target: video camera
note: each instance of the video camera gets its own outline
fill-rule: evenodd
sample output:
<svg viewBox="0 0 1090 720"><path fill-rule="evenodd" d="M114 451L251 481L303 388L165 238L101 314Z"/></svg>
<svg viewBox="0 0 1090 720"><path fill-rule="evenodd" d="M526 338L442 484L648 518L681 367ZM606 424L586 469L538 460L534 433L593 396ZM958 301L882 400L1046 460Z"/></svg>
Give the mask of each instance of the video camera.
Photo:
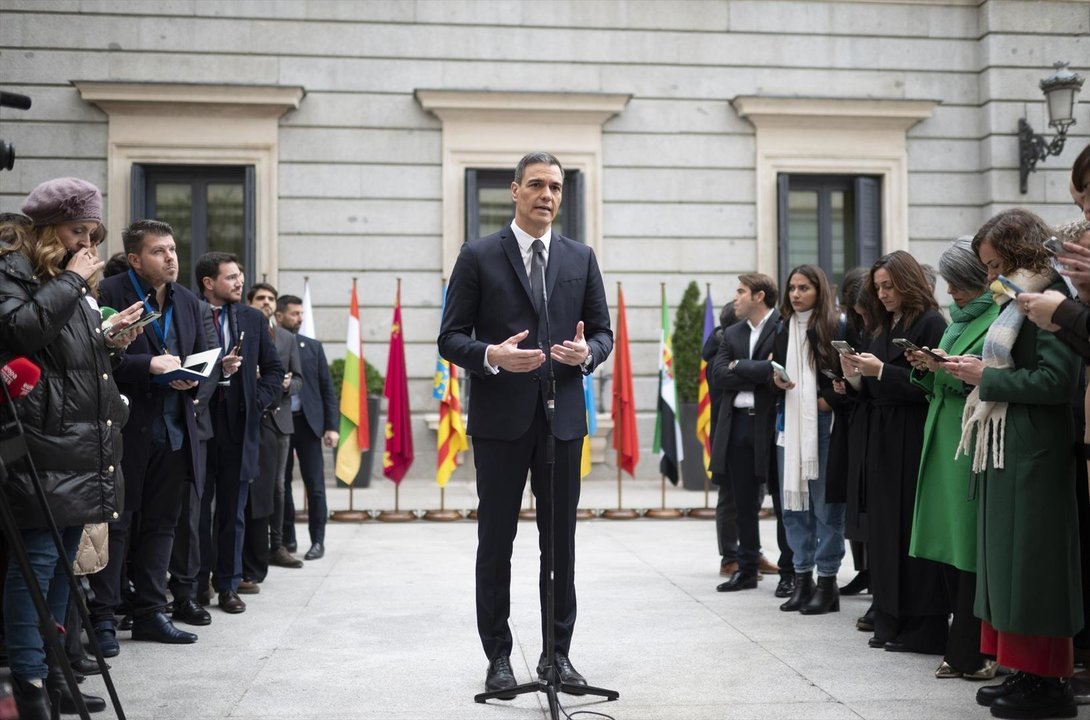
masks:
<svg viewBox="0 0 1090 720"><path fill-rule="evenodd" d="M31 106L31 97L15 93L0 91L0 107L9 107L22 110L28 110ZM14 144L5 141L0 138L0 171L13 169L16 154Z"/></svg>

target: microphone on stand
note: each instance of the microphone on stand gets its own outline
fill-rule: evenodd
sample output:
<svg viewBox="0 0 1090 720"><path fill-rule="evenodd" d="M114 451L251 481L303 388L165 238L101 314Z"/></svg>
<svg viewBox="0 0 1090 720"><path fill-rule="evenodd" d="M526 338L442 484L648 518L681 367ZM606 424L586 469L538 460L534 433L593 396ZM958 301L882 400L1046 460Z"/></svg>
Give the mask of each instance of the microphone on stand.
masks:
<svg viewBox="0 0 1090 720"><path fill-rule="evenodd" d="M0 396L0 405L5 404L9 396L12 400L19 400L29 395L39 381L41 374L41 368L26 357L21 356L12 359L7 363L0 367L0 377L6 387L7 392Z"/></svg>

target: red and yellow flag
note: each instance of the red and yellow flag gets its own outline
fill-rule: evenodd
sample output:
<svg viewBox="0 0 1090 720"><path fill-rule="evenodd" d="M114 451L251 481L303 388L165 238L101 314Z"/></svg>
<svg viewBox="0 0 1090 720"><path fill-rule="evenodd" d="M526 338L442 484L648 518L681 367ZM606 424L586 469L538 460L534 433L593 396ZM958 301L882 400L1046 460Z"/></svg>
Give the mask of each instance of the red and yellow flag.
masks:
<svg viewBox="0 0 1090 720"><path fill-rule="evenodd" d="M457 377L457 366L448 364L448 377L443 398L440 404L440 415L437 445L437 483L441 488L445 486L459 462L458 454L468 449L468 442L462 419L459 387Z"/></svg>
<svg viewBox="0 0 1090 720"><path fill-rule="evenodd" d="M704 465L707 475L711 477L710 465L711 453L711 399L707 374L708 362L702 357L699 368L698 401L697 408L696 435L702 446ZM709 286L705 304L705 317L702 348L706 345L715 328L715 320Z"/></svg>
<svg viewBox="0 0 1090 720"><path fill-rule="evenodd" d="M387 421L385 427L385 448L383 458L383 475L397 483L401 481L412 464L414 457L407 377L400 300L400 278L399 280L393 315L384 392L387 402Z"/></svg>
<svg viewBox="0 0 1090 720"><path fill-rule="evenodd" d="M360 453L370 449L370 438L365 371L356 283L354 278L351 294L346 342L345 361L340 400L340 430L335 469L336 477L349 485L353 483L359 472L361 462Z"/></svg>

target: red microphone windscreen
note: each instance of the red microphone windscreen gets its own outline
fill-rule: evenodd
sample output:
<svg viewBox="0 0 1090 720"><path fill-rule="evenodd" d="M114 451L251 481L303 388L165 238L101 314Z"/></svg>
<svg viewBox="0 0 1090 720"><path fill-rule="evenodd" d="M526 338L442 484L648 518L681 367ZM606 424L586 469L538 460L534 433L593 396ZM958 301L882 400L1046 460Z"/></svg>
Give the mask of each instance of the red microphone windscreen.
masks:
<svg viewBox="0 0 1090 720"><path fill-rule="evenodd" d="M16 357L0 368L0 377L6 386L10 395L14 399L20 399L29 395L39 381L41 374L41 369L34 363L26 357ZM0 397L0 403L4 402L5 398Z"/></svg>

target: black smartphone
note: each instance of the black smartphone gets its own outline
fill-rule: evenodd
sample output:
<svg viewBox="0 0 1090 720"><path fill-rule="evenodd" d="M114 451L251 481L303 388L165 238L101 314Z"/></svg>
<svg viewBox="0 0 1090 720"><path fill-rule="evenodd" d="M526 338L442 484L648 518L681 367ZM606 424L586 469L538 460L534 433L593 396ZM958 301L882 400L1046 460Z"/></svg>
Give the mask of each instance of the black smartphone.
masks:
<svg viewBox="0 0 1090 720"><path fill-rule="evenodd" d="M831 344L841 355L854 355L858 353L850 344L845 341L839 340L832 340Z"/></svg>
<svg viewBox="0 0 1090 720"><path fill-rule="evenodd" d="M108 334L112 338L124 332L137 328L143 327L160 318L162 313L158 311L154 311L149 313L145 313L141 318L129 325L112 331Z"/></svg>
<svg viewBox="0 0 1090 720"><path fill-rule="evenodd" d="M903 350L920 351L922 350L913 343L905 338L894 338L892 341L893 345Z"/></svg>
<svg viewBox="0 0 1090 720"><path fill-rule="evenodd" d="M236 343L229 354L233 354L238 355L244 340L245 336L245 331L242 331Z"/></svg>
<svg viewBox="0 0 1090 720"><path fill-rule="evenodd" d="M831 380L844 380L841 376L830 370L822 368L821 372L824 376Z"/></svg>
<svg viewBox="0 0 1090 720"><path fill-rule="evenodd" d="M1054 255L1059 254L1064 252L1063 244L1056 236L1052 236L1043 242L1045 249Z"/></svg>

